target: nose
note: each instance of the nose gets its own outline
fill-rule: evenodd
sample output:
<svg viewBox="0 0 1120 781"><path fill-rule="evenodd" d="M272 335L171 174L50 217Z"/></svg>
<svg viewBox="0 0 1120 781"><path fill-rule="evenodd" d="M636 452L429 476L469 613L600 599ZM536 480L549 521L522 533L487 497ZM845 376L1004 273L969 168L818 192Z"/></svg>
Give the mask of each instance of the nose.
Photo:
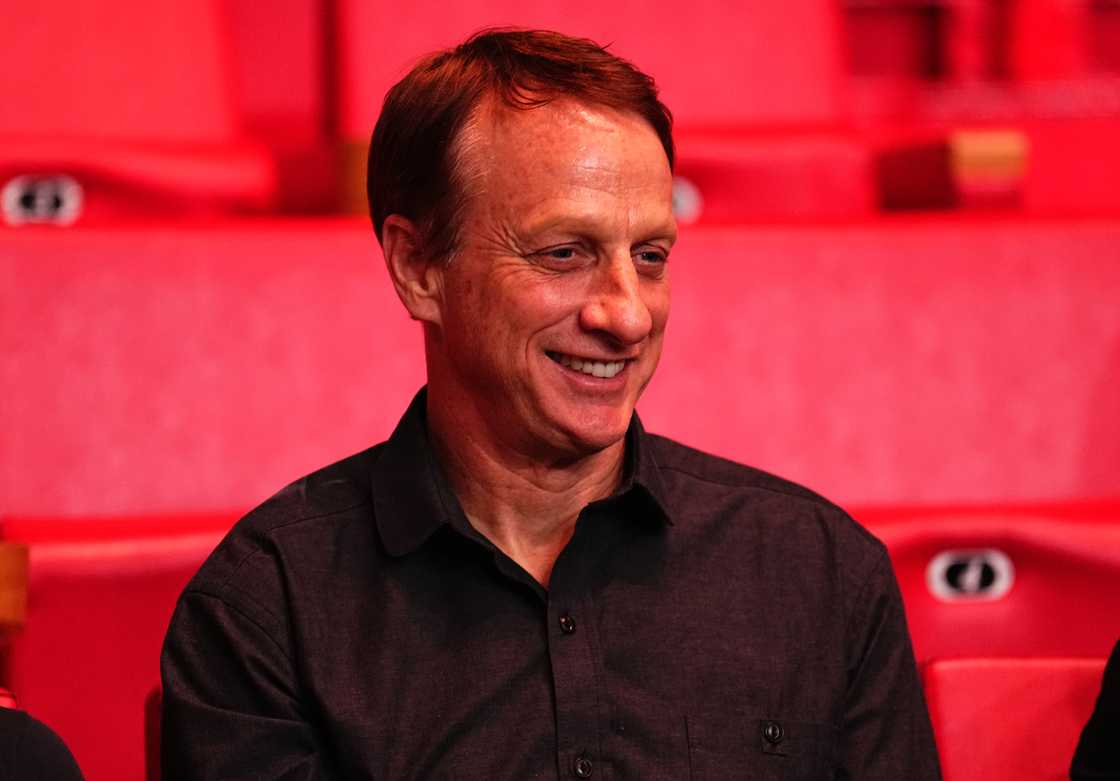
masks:
<svg viewBox="0 0 1120 781"><path fill-rule="evenodd" d="M620 345L634 345L644 340L652 329L652 319L650 310L642 295L641 279L629 254L621 254L599 264L587 300L580 312L580 326L586 330L604 334Z"/></svg>

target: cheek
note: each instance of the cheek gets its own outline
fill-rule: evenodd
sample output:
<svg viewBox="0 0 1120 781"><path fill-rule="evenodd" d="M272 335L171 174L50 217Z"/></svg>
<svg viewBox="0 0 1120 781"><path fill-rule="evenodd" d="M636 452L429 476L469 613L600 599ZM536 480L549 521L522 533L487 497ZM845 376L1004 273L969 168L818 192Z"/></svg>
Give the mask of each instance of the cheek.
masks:
<svg viewBox="0 0 1120 781"><path fill-rule="evenodd" d="M491 362L490 352L502 352L507 347L502 333L506 319L500 311L500 297L495 296L482 279L461 275L445 286L444 292L446 296L443 313L442 336L445 348L455 362L465 366L471 364L482 365Z"/></svg>
<svg viewBox="0 0 1120 781"><path fill-rule="evenodd" d="M573 275L568 277L554 277L539 279L523 279L509 289L505 290L505 310L510 320L510 327L523 334L530 334L542 331L565 320L574 313L578 313L583 296L583 284Z"/></svg>
<svg viewBox="0 0 1120 781"><path fill-rule="evenodd" d="M467 338L477 340L480 334L496 332L507 318L509 304L504 290L492 280L483 275L462 272L450 278L450 283L445 287L448 300L449 320L458 328L468 331Z"/></svg>
<svg viewBox="0 0 1120 781"><path fill-rule="evenodd" d="M644 295L645 304L650 314L652 326L652 334L657 337L662 334L666 326L670 311L670 303L671 299L670 288L666 280L660 280L651 285Z"/></svg>
<svg viewBox="0 0 1120 781"><path fill-rule="evenodd" d="M461 348L478 357L487 356L486 362L499 361L510 370L520 374L525 372L513 368L530 356L536 344L534 337L564 319L567 298L555 285L522 277L481 284L476 279L473 295L457 307L456 326L464 331L457 338Z"/></svg>

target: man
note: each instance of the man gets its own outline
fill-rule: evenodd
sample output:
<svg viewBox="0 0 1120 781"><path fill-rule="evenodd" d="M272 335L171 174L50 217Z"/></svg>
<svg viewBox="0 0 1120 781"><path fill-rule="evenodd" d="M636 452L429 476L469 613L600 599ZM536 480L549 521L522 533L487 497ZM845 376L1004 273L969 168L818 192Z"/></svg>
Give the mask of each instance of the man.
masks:
<svg viewBox="0 0 1120 781"><path fill-rule="evenodd" d="M671 208L672 124L651 79L592 43L545 32L490 31L424 61L389 93L372 139L368 180L373 220L396 291L424 332L428 382L388 441L296 482L242 520L187 587L172 622L163 654L165 773L172 778L583 778L934 779L938 768L897 589L884 548L834 506L798 486L645 433L632 410L658 362L669 309L668 257L677 234Z"/></svg>

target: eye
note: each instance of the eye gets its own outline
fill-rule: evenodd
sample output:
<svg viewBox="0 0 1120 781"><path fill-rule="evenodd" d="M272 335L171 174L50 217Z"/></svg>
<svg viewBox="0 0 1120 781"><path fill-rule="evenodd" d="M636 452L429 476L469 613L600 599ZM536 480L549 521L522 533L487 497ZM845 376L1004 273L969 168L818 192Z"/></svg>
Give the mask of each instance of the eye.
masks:
<svg viewBox="0 0 1120 781"><path fill-rule="evenodd" d="M568 244L547 248L533 253L531 257L534 262L545 268L557 271L569 270L581 267L592 260L592 256L579 245Z"/></svg>
<svg viewBox="0 0 1120 781"><path fill-rule="evenodd" d="M663 249L656 246L648 245L634 251L632 256L637 270L642 275L651 279L662 279L666 272L669 253L667 249Z"/></svg>
<svg viewBox="0 0 1120 781"><path fill-rule="evenodd" d="M650 263L664 263L668 261L668 254L662 250L652 249L646 249L635 253L635 258L641 262Z"/></svg>

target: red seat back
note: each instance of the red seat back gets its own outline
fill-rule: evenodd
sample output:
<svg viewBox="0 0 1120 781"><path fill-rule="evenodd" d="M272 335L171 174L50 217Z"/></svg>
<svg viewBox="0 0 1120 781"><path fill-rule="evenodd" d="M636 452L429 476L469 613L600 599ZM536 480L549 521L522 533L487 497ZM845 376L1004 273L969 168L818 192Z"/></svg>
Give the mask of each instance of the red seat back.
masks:
<svg viewBox="0 0 1120 781"><path fill-rule="evenodd" d="M425 54L459 44L482 27L511 25L547 29L592 39L654 76L679 129L830 127L840 124L845 80L838 4L807 0L788 0L782 3L728 3L715 0L659 5L655 12L636 5L577 0L546 3L493 0L453 7L431 0L392 5L356 0L339 0L338 128L350 145L355 176L348 176L347 200L352 211L364 210L362 176L365 148L387 90ZM783 217L807 219L865 214L874 206L868 151L848 139L740 139L730 145L695 139L683 133L678 134L678 172L702 192L703 206L698 217L706 222ZM685 212L694 221L694 207Z"/></svg>
<svg viewBox="0 0 1120 781"><path fill-rule="evenodd" d="M551 29L596 40L655 76L680 126L836 121L839 116L843 68L838 4L806 0L788 0L782 3L730 3L708 0L648 9L634 4L613 4L582 0L560 3L525 3L518 0L490 0L460 7L430 0L394 5L355 0L341 0L339 25L341 130L349 138L368 138L385 93L423 54L460 43L471 33L488 25L511 25Z"/></svg>
<svg viewBox="0 0 1120 781"><path fill-rule="evenodd" d="M1062 506L1025 506L943 509L870 509L854 513L888 546L904 597L910 630L918 659L1012 655L1033 656L1107 656L1120 631L1120 535L1120 502L1090 504L1074 503Z"/></svg>
<svg viewBox="0 0 1120 781"><path fill-rule="evenodd" d="M863 217L875 211L875 198L870 145L851 134L786 131L777 132L676 132L677 154L675 204L679 223L731 224L772 219L812 220ZM699 201L691 204L681 188L692 185Z"/></svg>
<svg viewBox="0 0 1120 781"><path fill-rule="evenodd" d="M14 222L11 199L20 195L6 186L14 179L64 174L74 178L82 192L80 216L90 220L126 214L264 205L274 187L272 167L264 153L244 140L236 102L230 52L220 0L150 0L121 7L73 0L46 3L6 3L0 34L0 49L11 64L0 86L0 187L6 187L4 215ZM26 184L12 185L26 195Z"/></svg>
<svg viewBox="0 0 1120 781"><path fill-rule="evenodd" d="M804 483L843 505L1019 502L1116 495L1120 445L1120 354L1120 221L953 220L941 218L837 225L786 225L684 230L670 260L673 300L662 363L638 406L649 429ZM397 301L367 221L252 221L186 228L159 223L132 229L0 232L0 491L7 513L98 516L253 506L296 477L387 437L425 375L420 331Z"/></svg>
<svg viewBox="0 0 1120 781"><path fill-rule="evenodd" d="M139 779L144 773L144 702L159 674L159 654L167 624L179 593L234 519L232 515L195 516L192 528L188 518L132 518L130 534L120 519L99 530L97 520L87 522L91 533L83 537L77 525L64 523L54 530L49 519L12 520L6 526L6 533L28 532L31 556L27 625L11 645L9 678L23 708L49 724L64 738L89 779ZM174 531L161 535L161 524Z"/></svg>
<svg viewBox="0 0 1120 781"><path fill-rule="evenodd" d="M930 662L923 669L923 682L940 755L944 781L1021 781L1028 779L1051 781L1066 779L1080 732L1089 718L1100 686L1105 660L1065 658L1041 659L1015 658L991 659L980 658Z"/></svg>

